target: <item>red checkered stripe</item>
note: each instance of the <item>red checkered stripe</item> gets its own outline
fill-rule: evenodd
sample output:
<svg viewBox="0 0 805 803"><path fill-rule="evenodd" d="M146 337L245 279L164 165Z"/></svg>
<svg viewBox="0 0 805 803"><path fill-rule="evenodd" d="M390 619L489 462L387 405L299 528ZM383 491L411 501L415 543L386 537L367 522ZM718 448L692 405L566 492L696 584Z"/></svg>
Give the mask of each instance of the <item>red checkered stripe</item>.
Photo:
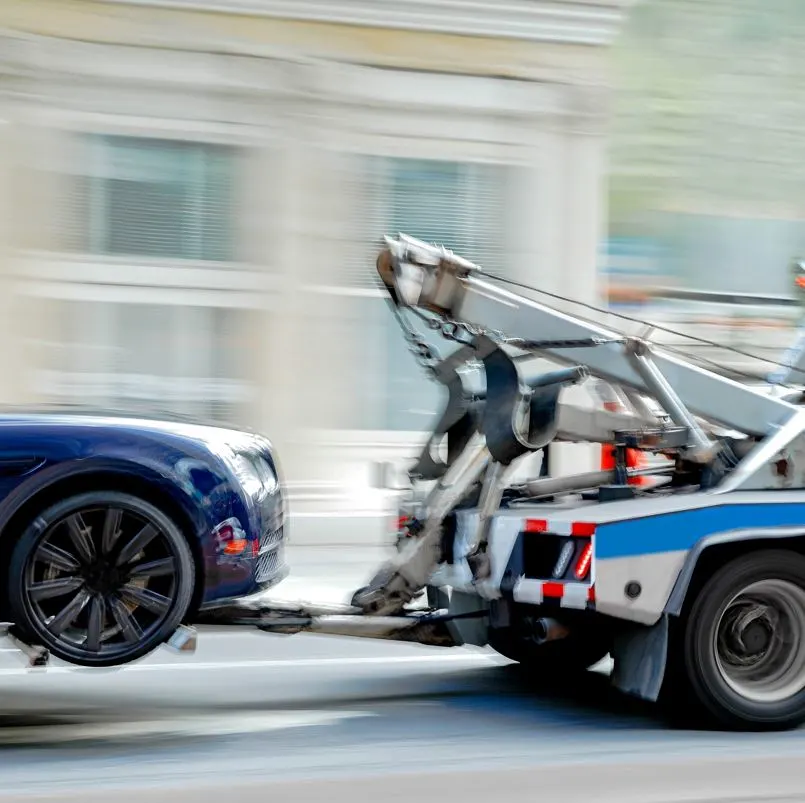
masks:
<svg viewBox="0 0 805 803"><path fill-rule="evenodd" d="M593 545L590 560L589 576L582 581L547 581L519 578L514 587L514 601L527 604L541 604L547 600L557 600L560 607L584 610L595 605L595 569L594 552L595 524L586 522L572 522L565 520L526 519L522 530L527 534L540 532L561 536L571 536L588 537Z"/></svg>

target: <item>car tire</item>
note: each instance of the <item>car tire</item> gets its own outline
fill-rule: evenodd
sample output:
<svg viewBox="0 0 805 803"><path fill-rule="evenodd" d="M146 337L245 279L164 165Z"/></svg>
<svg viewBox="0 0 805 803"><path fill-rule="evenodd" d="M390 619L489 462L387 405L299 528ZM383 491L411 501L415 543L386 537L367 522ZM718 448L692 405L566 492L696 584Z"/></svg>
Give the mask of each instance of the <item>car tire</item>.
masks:
<svg viewBox="0 0 805 803"><path fill-rule="evenodd" d="M77 495L54 504L39 513L22 531L11 554L8 577L9 601L15 625L23 639L46 648L55 657L72 664L90 667L107 667L127 664L151 653L174 633L190 609L195 585L195 562L188 542L180 527L159 508L137 496L115 491L99 491Z"/></svg>
<svg viewBox="0 0 805 803"><path fill-rule="evenodd" d="M700 590L679 623L671 642L671 670L669 674L672 692L666 699L685 720L723 729L765 731L791 729L805 722L805 556L785 550L764 550L736 558L717 571ZM694 707L680 705L681 701L693 699ZM779 642L788 634L791 645ZM775 658L781 668L775 671Z"/></svg>

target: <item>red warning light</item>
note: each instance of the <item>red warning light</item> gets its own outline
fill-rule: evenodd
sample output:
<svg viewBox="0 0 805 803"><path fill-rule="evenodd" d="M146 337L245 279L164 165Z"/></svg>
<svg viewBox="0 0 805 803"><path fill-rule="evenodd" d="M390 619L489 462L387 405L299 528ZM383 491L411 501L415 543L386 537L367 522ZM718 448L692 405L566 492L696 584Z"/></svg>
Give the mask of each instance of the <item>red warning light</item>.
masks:
<svg viewBox="0 0 805 803"><path fill-rule="evenodd" d="M583 549L577 561L574 571L575 577L579 580L584 580L587 576L589 572L592 560L593 548L592 542L590 542Z"/></svg>

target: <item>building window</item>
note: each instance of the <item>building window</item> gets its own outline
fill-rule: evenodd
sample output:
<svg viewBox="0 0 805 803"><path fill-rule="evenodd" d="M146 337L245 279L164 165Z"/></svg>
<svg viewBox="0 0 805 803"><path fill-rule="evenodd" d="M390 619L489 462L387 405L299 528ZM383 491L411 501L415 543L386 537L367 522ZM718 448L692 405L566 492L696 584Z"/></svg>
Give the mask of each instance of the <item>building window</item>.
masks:
<svg viewBox="0 0 805 803"><path fill-rule="evenodd" d="M377 287L373 267L381 235L402 232L426 241L439 243L482 266L486 272L495 275L505 273L508 167L499 165L402 158L372 158L364 161L359 183L356 239L362 243L346 282L354 288ZM431 428L444 402L445 391L427 377L410 351L384 298L355 298L353 323L361 334L353 340L359 373L357 380L362 406L356 404L354 428L415 431ZM414 323L444 358L455 348Z"/></svg>
<svg viewBox="0 0 805 803"><path fill-rule="evenodd" d="M389 193L388 224L392 232L401 231L424 241L440 243L463 256L480 264L490 273L499 272L502 267L501 233L504 213L502 168L496 165L398 158L387 161L386 171Z"/></svg>
<svg viewBox="0 0 805 803"><path fill-rule="evenodd" d="M51 344L46 366L37 376L37 390L53 401L86 404L137 413L161 412L186 415L237 425L245 424L253 397L251 378L249 331L255 326L254 312L239 309L131 303L107 303L84 301L61 301L60 305L63 327L60 342Z"/></svg>
<svg viewBox="0 0 805 803"><path fill-rule="evenodd" d="M358 246L353 250L345 281L350 286L366 288L376 286L372 268L381 235L403 232L419 239L440 244L482 266L486 272L494 275L505 272L505 233L508 229L506 217L509 167L505 165L424 159L371 157L362 160L355 179L356 213L351 239Z"/></svg>
<svg viewBox="0 0 805 803"><path fill-rule="evenodd" d="M234 261L234 180L236 148L206 143L123 136L87 135L80 143L78 165L69 177L70 187L62 221L61 238L64 250L106 256L224 262Z"/></svg>

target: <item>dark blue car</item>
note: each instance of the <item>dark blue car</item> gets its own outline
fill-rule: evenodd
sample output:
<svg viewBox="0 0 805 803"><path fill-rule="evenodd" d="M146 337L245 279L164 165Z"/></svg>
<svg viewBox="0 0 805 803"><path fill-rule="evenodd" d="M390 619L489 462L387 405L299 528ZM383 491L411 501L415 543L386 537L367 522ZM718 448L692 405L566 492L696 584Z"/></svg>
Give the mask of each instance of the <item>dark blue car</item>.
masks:
<svg viewBox="0 0 805 803"><path fill-rule="evenodd" d="M267 589L287 575L284 554L286 512L280 475L270 442L249 432L167 419L154 420L117 415L42 410L0 414L0 617L13 624L22 640L48 648L53 656L77 665L114 666L138 659L161 645L183 622L190 622L205 608Z"/></svg>

